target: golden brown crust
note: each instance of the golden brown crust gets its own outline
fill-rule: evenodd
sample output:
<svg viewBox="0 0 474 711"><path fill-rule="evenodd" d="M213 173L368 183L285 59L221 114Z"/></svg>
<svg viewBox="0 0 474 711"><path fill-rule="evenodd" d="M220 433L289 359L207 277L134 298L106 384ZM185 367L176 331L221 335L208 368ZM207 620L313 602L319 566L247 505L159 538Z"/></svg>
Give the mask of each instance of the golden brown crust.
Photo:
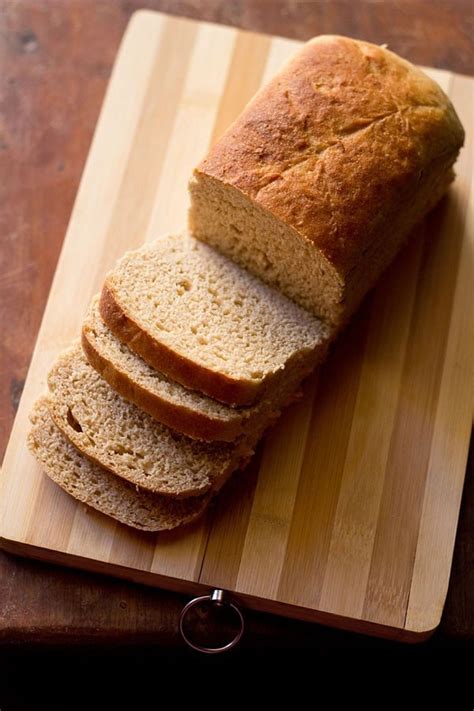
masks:
<svg viewBox="0 0 474 711"><path fill-rule="evenodd" d="M190 437L207 441L233 441L243 433L240 421L229 421L213 418L203 413L192 410L183 405L173 404L167 401L131 380L127 375L99 353L88 336L88 328L84 325L81 339L83 350L90 364L109 384L113 389L126 399L132 402L163 424Z"/></svg>
<svg viewBox="0 0 474 711"><path fill-rule="evenodd" d="M99 306L100 315L112 333L149 364L175 381L185 386L199 391L221 402L231 405L251 405L263 391L269 383L235 380L222 373L212 371L180 355L155 339L135 322L124 310L115 297L113 289L106 281L102 289Z"/></svg>
<svg viewBox="0 0 474 711"><path fill-rule="evenodd" d="M344 279L356 268L392 214L416 193L429 177L431 165L445 158L448 165L453 162L463 142L464 131L449 100L437 85L412 65L385 49L371 44L336 36L322 36L307 43L292 61L255 97L209 153L196 172L232 186L311 242Z"/></svg>

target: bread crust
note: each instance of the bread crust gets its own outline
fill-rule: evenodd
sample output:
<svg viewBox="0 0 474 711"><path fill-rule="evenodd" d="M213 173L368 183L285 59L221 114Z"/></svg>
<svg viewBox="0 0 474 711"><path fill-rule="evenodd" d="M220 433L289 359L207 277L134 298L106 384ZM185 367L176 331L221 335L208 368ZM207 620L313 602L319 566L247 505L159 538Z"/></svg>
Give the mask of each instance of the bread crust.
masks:
<svg viewBox="0 0 474 711"><path fill-rule="evenodd" d="M214 418L203 413L191 409L183 405L175 404L169 402L130 379L128 375L100 354L88 336L87 324L82 330L81 342L85 355L92 366L121 396L135 404L163 424L192 438L208 441L233 441L243 433L241 422L237 419L233 421Z"/></svg>
<svg viewBox="0 0 474 711"><path fill-rule="evenodd" d="M367 252L385 227L390 229L390 219L429 177L430 167L444 157L448 171L463 143L464 131L451 103L437 84L412 65L383 47L338 36L321 36L307 43L298 53L254 98L216 144L195 171L195 175L209 177L234 188L297 233L294 238L303 237L334 268L344 284L348 282ZM392 238L387 228L387 241Z"/></svg>
<svg viewBox="0 0 474 711"><path fill-rule="evenodd" d="M135 322L116 298L113 287L106 281L102 289L99 306L100 315L112 333L149 364L175 381L185 386L199 391L221 402L234 406L252 405L268 386L269 377L264 381L256 382L245 380L236 380L223 373L213 371L181 355L155 339L145 330Z"/></svg>

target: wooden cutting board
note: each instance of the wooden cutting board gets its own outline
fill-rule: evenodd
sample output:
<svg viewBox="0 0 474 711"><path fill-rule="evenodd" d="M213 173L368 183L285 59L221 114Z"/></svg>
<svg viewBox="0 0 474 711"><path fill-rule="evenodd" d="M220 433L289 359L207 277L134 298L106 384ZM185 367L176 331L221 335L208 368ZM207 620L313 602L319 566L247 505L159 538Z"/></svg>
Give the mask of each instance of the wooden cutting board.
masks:
<svg viewBox="0 0 474 711"><path fill-rule="evenodd" d="M473 347L471 146L466 146L457 165L458 176L448 198L432 214L341 337L327 363L307 386L303 400L286 412L264 443L250 468L230 482L205 520L186 530L154 535L135 532L76 502L45 477L25 447L29 409L45 385L45 375L56 354L77 336L90 298L99 289L106 271L123 252L165 231L182 229L186 224L187 180L192 168L254 93L296 49L299 43L143 11L133 17L121 47L82 180L8 448L0 481L0 537L6 550L190 593L221 587L232 592L244 606L401 639L422 638L439 624L447 589L471 428ZM466 128L472 128L472 79L430 68L430 73L451 97Z"/></svg>

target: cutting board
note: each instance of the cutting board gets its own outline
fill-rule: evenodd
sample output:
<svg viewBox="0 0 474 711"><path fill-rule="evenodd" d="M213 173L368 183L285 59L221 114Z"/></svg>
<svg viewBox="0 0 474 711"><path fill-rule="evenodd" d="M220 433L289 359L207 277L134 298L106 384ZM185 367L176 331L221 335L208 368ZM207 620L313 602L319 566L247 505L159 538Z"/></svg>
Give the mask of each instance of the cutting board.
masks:
<svg viewBox="0 0 474 711"><path fill-rule="evenodd" d="M106 573L191 594L217 587L230 591L243 606L400 639L423 638L439 624L447 589L471 429L473 340L472 333L472 236L471 149L466 146L457 166L458 176L448 198L430 215L338 341L326 365L306 384L304 398L289 409L265 440L247 471L234 477L205 519L189 528L156 535L134 532L75 501L45 477L27 450L28 413L35 398L44 390L46 373L55 356L77 336L90 298L99 289L105 273L122 253L166 231L182 229L186 225L187 180L195 164L259 88L299 46L297 42L142 11L134 15L121 46L75 204L6 455L0 482L0 535L5 549L53 562ZM472 80L443 71L427 70L451 97L465 126L472 127Z"/></svg>

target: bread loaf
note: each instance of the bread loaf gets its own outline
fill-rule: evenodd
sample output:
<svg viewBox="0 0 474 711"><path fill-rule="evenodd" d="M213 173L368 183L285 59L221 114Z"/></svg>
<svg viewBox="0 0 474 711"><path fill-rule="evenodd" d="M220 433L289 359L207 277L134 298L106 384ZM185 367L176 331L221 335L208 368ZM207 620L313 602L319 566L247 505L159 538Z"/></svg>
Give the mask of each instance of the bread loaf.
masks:
<svg viewBox="0 0 474 711"><path fill-rule="evenodd" d="M336 325L345 322L404 242L414 225L439 201L453 178L453 166L465 134L451 103L437 84L408 62L382 47L338 36L321 36L310 41L255 97L220 139L195 171L191 184L190 230L195 237L215 247L313 313Z"/></svg>

